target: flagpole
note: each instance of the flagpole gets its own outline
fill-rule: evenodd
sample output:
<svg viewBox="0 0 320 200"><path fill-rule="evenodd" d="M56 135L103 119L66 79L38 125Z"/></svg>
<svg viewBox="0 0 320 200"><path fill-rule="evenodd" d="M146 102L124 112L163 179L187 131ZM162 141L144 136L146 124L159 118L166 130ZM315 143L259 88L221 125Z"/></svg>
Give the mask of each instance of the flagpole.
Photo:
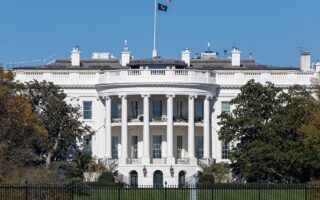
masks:
<svg viewBox="0 0 320 200"><path fill-rule="evenodd" d="M156 42L156 38L157 22L157 0L154 0L154 34L153 49L152 56L153 58L157 57Z"/></svg>

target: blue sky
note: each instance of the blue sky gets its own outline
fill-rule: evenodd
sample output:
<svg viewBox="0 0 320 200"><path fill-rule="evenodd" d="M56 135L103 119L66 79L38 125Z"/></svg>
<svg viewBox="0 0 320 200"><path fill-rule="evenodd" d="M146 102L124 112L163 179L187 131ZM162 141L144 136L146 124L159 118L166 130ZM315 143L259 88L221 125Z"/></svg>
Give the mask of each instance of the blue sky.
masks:
<svg viewBox="0 0 320 200"><path fill-rule="evenodd" d="M313 63L320 57L320 15L319 11L320 0L240 0L174 0L169 5L168 13L158 13L158 52L163 57L180 58L180 51L187 47L191 49L192 53L197 53L206 49L207 42L211 42L212 48L222 55L224 49L231 50L232 46L237 46L243 51L242 57L248 57L251 52L258 63L283 66L298 66L299 60L299 48L311 51ZM27 0L0 0L0 63L16 62L30 60L44 59L55 53L55 58L67 58L73 46L80 45L82 56L89 58L94 51L105 51L112 52L118 57L126 38L129 43L129 47L135 58L147 58L151 56L153 31L153 0ZM157 0L161 3L165 0Z"/></svg>

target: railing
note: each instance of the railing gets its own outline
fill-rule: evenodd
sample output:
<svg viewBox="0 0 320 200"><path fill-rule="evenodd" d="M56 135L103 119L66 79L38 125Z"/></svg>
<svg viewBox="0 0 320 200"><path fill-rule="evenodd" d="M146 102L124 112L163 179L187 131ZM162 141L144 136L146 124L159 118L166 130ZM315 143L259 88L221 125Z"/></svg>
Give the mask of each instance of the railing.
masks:
<svg viewBox="0 0 320 200"><path fill-rule="evenodd" d="M142 83L184 83L194 83L211 84L215 84L215 73L213 72L201 70L186 70L164 69L139 69L135 70L128 70L106 71L100 72L99 83L97 84L108 84L131 83L135 83L133 84Z"/></svg>
<svg viewBox="0 0 320 200"><path fill-rule="evenodd" d="M292 185L282 184L218 184L207 186L198 186L194 187L182 186L169 186L165 185L161 187L144 186L134 187L114 184L114 185L95 184L61 185L42 185L26 184L0 185L0 199L3 200L84 200L163 200L216 200L230 200L228 199L237 200L320 200L320 187L317 185L295 184Z"/></svg>
<svg viewBox="0 0 320 200"><path fill-rule="evenodd" d="M107 159L105 160L105 164L107 168L107 169L113 173L117 170L118 164L119 163L117 159Z"/></svg>

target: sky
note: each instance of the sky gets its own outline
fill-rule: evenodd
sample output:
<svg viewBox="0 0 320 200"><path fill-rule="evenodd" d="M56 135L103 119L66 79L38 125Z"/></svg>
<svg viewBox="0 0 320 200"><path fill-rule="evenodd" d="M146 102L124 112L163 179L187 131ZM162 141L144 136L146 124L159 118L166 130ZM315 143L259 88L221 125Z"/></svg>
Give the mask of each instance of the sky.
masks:
<svg viewBox="0 0 320 200"><path fill-rule="evenodd" d="M309 50L312 54L312 63L320 57L320 0L314 0L176 0L168 3L164 0L157 1L169 6L168 12L158 12L158 21L157 44L158 54L162 57L180 59L180 53L184 48L189 48L193 55L207 49L207 43L210 42L213 50L219 52L222 58L224 49L230 51L234 45L242 51L242 58L248 58L251 53L258 63L276 66L299 66L299 50ZM67 59L73 46L79 45L82 53L82 58L90 58L93 52L112 52L118 58L123 47L124 40L128 40L129 48L135 58L150 58L152 54L153 42L153 23L154 1L150 0L36 0L0 0L0 62L5 67L10 67L9 63L13 63L25 61L41 60L41 62L28 63L16 65L39 65L50 59Z"/></svg>

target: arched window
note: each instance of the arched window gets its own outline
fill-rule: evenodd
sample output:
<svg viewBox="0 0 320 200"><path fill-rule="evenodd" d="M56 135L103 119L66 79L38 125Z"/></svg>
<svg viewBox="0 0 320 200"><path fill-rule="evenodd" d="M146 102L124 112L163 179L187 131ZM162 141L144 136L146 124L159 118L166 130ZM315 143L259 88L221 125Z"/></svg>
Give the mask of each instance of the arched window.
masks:
<svg viewBox="0 0 320 200"><path fill-rule="evenodd" d="M184 187L185 185L185 172L184 171L180 171L178 175L180 176L178 178L180 179L178 181L179 187Z"/></svg>
<svg viewBox="0 0 320 200"><path fill-rule="evenodd" d="M130 174L130 187L138 187L138 173L135 171L131 171Z"/></svg>
<svg viewBox="0 0 320 200"><path fill-rule="evenodd" d="M163 187L163 175L162 171L158 170L154 172L153 177L153 186L156 187Z"/></svg>

